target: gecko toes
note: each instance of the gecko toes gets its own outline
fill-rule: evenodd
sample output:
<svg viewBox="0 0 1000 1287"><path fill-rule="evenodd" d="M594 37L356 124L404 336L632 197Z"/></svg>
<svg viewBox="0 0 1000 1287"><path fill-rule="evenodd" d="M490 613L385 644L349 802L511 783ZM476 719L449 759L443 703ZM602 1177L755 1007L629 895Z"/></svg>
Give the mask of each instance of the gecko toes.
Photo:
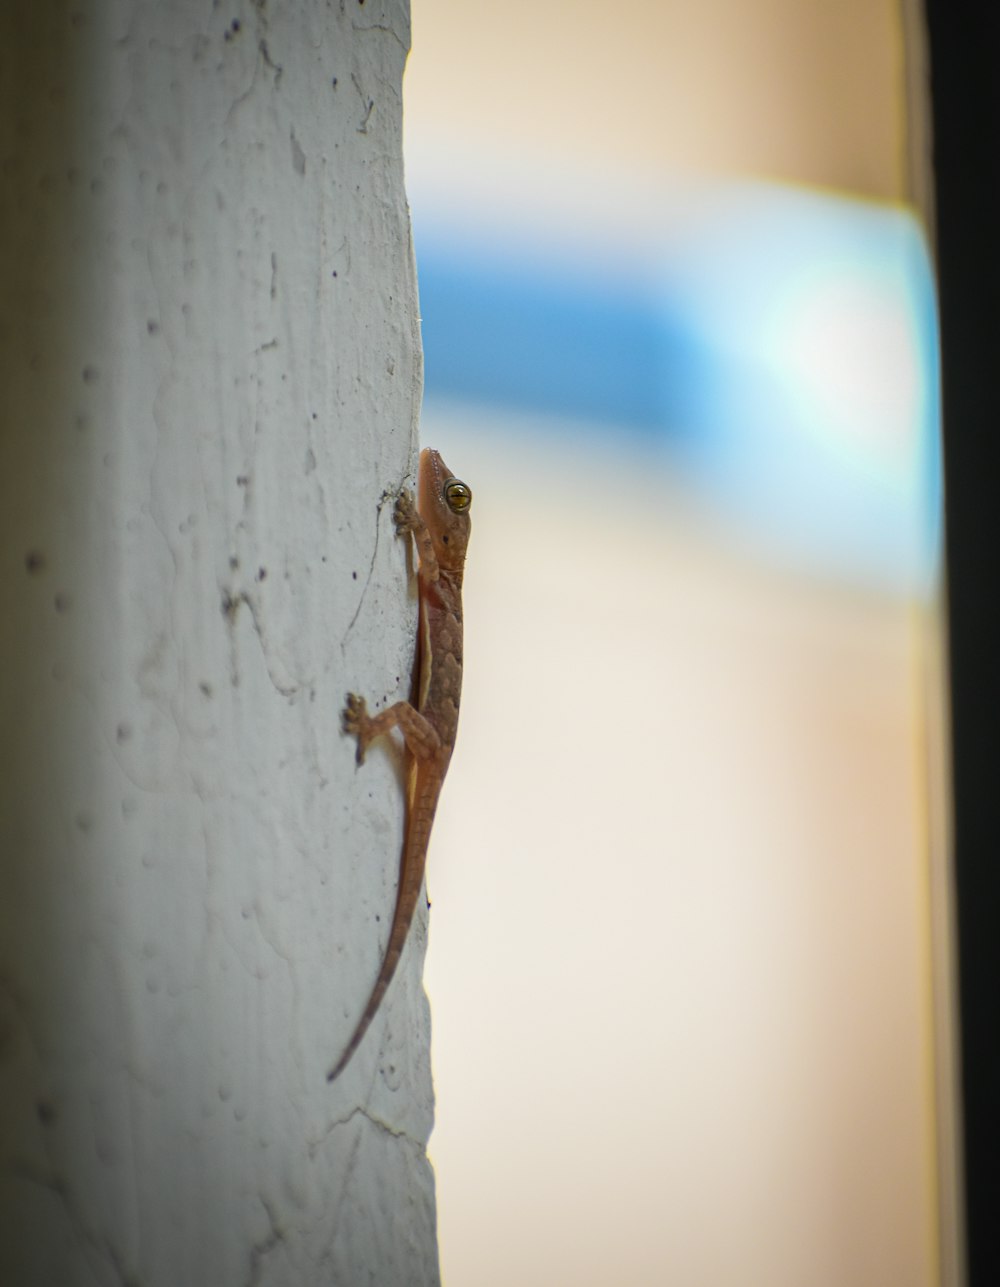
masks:
<svg viewBox="0 0 1000 1287"><path fill-rule="evenodd" d="M393 517L397 533L402 534L411 532L415 513L412 493L403 489L397 497L394 508Z"/></svg>
<svg viewBox="0 0 1000 1287"><path fill-rule="evenodd" d="M353 693L346 693L345 705L341 713L342 728L345 734L357 734L360 725L366 715L366 709L364 699Z"/></svg>
<svg viewBox="0 0 1000 1287"><path fill-rule="evenodd" d="M350 692L346 694L345 705L341 713L341 720L343 733L357 738L356 762L361 765L364 761L364 747L363 730L368 718L366 704L364 698Z"/></svg>

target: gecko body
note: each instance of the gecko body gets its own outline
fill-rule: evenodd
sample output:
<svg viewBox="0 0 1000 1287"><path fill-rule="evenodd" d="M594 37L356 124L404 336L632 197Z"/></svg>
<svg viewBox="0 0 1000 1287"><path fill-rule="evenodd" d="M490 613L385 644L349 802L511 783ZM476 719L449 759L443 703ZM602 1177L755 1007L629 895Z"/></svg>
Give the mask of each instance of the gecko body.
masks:
<svg viewBox="0 0 1000 1287"><path fill-rule="evenodd" d="M409 491L400 492L393 514L397 533L414 540L418 555L419 625L416 666L416 705L403 700L370 717L363 698L349 692L342 715L343 731L357 738L357 763L362 764L370 741L398 726L410 757L405 830L396 903L384 957L372 992L350 1039L327 1079L332 1082L345 1068L362 1041L388 989L402 955L423 882L429 838L440 793L457 734L463 663L462 583L470 526L471 489L449 472L439 453L429 447L420 454L416 507Z"/></svg>

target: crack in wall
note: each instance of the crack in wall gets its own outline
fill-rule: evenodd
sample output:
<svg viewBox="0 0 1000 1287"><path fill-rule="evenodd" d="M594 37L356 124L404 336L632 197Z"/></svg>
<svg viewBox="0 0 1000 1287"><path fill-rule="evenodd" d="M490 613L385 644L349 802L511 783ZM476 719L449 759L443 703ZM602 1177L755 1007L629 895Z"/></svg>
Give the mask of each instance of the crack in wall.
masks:
<svg viewBox="0 0 1000 1287"><path fill-rule="evenodd" d="M359 616L372 580L379 546L382 511L388 501L394 500L396 494L385 488L382 493L376 507L375 538L369 567L358 601L355 611L344 633L341 643L342 652Z"/></svg>
<svg viewBox="0 0 1000 1287"><path fill-rule="evenodd" d="M374 1113L364 1105L358 1105L345 1115L332 1121L320 1137L309 1142L308 1149L310 1160L315 1160L333 1133L340 1128L347 1126L358 1117L365 1119L376 1129L392 1138L404 1140L423 1155L426 1151L426 1143L414 1136L404 1128L392 1124Z"/></svg>
<svg viewBox="0 0 1000 1287"><path fill-rule="evenodd" d="M258 1195L258 1199L266 1212L270 1228L265 1238L252 1245L250 1252L250 1271L246 1287L254 1287L260 1280L266 1257L285 1241L285 1233L276 1218L271 1203L262 1195Z"/></svg>

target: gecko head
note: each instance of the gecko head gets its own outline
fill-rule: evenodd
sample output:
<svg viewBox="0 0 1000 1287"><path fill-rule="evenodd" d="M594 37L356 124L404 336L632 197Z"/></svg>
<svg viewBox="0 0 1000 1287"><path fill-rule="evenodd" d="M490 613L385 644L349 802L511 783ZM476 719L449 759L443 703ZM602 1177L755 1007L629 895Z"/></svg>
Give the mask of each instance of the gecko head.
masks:
<svg viewBox="0 0 1000 1287"><path fill-rule="evenodd" d="M430 531L439 565L454 570L460 570L464 563L471 526L470 514L472 493L468 485L452 475L438 452L430 447L421 452L418 475L418 510Z"/></svg>

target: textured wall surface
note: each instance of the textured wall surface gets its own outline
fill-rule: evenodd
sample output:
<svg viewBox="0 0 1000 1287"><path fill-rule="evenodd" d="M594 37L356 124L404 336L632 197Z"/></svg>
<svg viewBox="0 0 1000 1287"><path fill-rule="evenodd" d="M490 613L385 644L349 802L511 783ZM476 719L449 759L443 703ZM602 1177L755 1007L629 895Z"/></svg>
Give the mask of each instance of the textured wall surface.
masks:
<svg viewBox="0 0 1000 1287"><path fill-rule="evenodd" d="M331 1087L325 1079L371 990L394 898L402 815L397 762L374 751L360 774L337 721L345 687L390 700L408 691L415 605L386 499L404 480L414 458L421 373L418 315L401 160L401 80L410 38L406 0L224 6L122 2L91 6L10 4L0 20L0 521L2 770L0 780L0 1282L18 1284L434 1283L437 1279L434 1184L425 1149L432 1122L427 1006L419 980L427 922L422 914L387 1003L347 1072Z"/></svg>

